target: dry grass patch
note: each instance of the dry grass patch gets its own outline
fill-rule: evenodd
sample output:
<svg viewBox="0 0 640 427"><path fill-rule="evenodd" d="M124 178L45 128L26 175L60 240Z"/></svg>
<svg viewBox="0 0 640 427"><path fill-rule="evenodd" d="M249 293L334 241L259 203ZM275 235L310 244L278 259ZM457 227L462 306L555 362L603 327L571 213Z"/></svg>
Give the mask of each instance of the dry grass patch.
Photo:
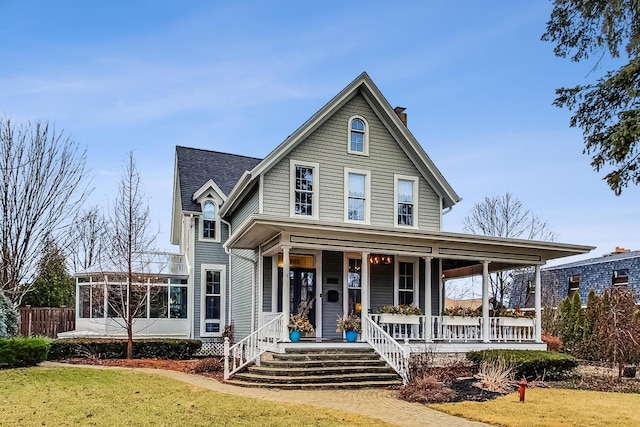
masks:
<svg viewBox="0 0 640 427"><path fill-rule="evenodd" d="M306 405L278 403L218 393L155 375L130 371L98 370L78 368L37 368L0 370L0 426L176 426L184 425L211 426L288 426L292 425L329 426L355 425L360 426L389 426L384 422L351 413Z"/></svg>
<svg viewBox="0 0 640 427"><path fill-rule="evenodd" d="M541 427L564 426L597 427L604 426L617 426L624 427L640 425L640 411L638 411L638 395L577 390L553 389L531 389L526 391L526 403L519 402L517 393L511 394L486 402L465 402L428 405L431 407L449 414L504 427L534 426Z"/></svg>

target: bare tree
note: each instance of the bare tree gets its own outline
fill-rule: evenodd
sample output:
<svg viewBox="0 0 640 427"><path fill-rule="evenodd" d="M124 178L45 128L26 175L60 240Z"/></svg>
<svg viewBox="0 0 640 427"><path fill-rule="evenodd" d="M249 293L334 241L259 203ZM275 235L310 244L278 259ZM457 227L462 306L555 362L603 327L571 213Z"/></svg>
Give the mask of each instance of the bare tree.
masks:
<svg viewBox="0 0 640 427"><path fill-rule="evenodd" d="M71 216L86 196L88 191L85 181L86 152L80 150L74 141L47 123L34 122L16 126L7 118L0 118L0 287L15 304L19 304L27 293L31 290L37 264L47 239L62 241Z"/></svg>
<svg viewBox="0 0 640 427"><path fill-rule="evenodd" d="M100 258L105 235L105 219L97 206L93 206L86 210L78 211L71 225L67 249L70 268L75 272L83 271L98 264Z"/></svg>
<svg viewBox="0 0 640 427"><path fill-rule="evenodd" d="M485 197L484 201L478 203L472 208L471 213L464 218L463 223L465 232L488 236L523 239L553 241L556 235L549 229L548 224L526 209L518 198L507 192L501 196L494 195L490 197ZM502 305L509 296L512 283L513 271L494 272L490 277L490 284L492 293L497 302Z"/></svg>
<svg viewBox="0 0 640 427"><path fill-rule="evenodd" d="M148 267L149 262L148 253L152 251L158 232L150 230L149 209L141 189L141 180L131 151L125 162L117 196L106 218L106 224L109 232L105 233L106 242L103 248L104 259L115 272L121 272L124 280L119 280L108 286L108 308L117 318L121 318L128 337L127 354L128 359L133 357L133 329L134 319L146 309L147 287L134 285L137 280L137 276L145 271Z"/></svg>

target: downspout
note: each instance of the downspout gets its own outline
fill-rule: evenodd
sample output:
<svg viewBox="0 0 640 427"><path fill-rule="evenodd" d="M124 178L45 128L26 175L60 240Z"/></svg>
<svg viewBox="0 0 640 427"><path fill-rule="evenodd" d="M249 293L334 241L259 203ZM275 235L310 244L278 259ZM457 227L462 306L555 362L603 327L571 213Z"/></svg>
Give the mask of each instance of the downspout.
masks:
<svg viewBox="0 0 640 427"><path fill-rule="evenodd" d="M446 208L442 211L441 215L443 216L447 214L452 211L452 206Z"/></svg>
<svg viewBox="0 0 640 427"><path fill-rule="evenodd" d="M256 293L255 289L256 275L257 260L238 254L232 254L231 249L223 244L225 252L229 257L229 276L231 280L231 268L232 255L250 262L254 265L251 271L251 290L252 288L251 297L251 330L253 333L255 326L255 317ZM231 281L229 279L229 320L232 321L232 302ZM231 224L227 221L221 218L220 220L228 226L229 237L231 233Z"/></svg>
<svg viewBox="0 0 640 427"><path fill-rule="evenodd" d="M188 251L191 253L185 254L185 258L187 261L187 267L189 275L189 279L191 282L191 300L189 306L189 316L190 320L189 325L189 338L193 339L195 335L195 324L194 326L195 318L195 280L194 276L195 274L194 270L195 262L195 233L193 232L194 226L194 214L189 214L189 230L188 237L189 241L193 235L192 241L190 241ZM190 266L189 259L192 253L194 255L192 259L193 265Z"/></svg>

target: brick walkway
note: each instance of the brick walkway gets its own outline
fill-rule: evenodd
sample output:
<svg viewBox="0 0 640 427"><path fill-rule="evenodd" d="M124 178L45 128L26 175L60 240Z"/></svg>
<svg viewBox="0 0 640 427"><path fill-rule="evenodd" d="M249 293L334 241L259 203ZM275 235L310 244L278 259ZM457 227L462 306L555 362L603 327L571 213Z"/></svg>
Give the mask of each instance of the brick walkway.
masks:
<svg viewBox="0 0 640 427"><path fill-rule="evenodd" d="M161 370L146 368L123 368L88 365L73 365L51 362L44 362L41 366L52 367L82 367L102 369L126 369L160 375L217 392L230 394L252 398L281 402L306 404L342 410L363 415L401 426L466 427L473 427L486 426L486 424L470 421L433 410L421 404L408 402L395 398L393 391L379 389L341 390L286 390L247 388L234 386L222 383L216 380L198 375L166 370Z"/></svg>

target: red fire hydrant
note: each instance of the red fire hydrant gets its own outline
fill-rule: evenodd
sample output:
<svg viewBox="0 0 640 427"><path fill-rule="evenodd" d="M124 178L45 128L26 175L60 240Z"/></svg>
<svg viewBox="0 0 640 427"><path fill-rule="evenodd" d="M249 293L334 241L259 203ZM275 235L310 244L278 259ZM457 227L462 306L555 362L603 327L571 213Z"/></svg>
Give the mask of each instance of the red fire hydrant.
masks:
<svg viewBox="0 0 640 427"><path fill-rule="evenodd" d="M520 381L519 386L519 400L520 402L524 402L525 400L525 393L527 385L527 382L525 378L524 378Z"/></svg>

